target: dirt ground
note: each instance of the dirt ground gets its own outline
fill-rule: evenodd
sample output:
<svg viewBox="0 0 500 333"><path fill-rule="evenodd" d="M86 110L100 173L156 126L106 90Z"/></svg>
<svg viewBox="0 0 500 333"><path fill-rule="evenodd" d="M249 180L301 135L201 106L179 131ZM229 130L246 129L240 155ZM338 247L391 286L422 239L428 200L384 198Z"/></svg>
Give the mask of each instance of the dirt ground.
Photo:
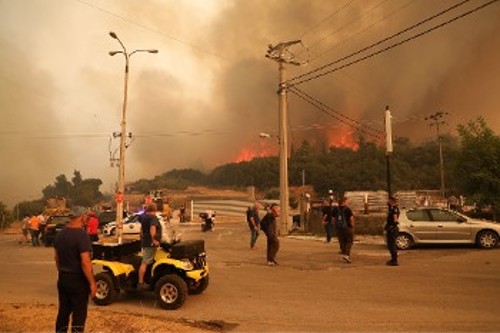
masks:
<svg viewBox="0 0 500 333"><path fill-rule="evenodd" d="M87 322L85 332L101 332L105 333L120 332L208 332L220 331L217 323L205 323L189 322L184 320L174 321L169 321L145 314L122 313L100 308L89 308ZM0 332L53 332L57 313L57 305L53 304L48 305L44 304L14 304L0 303Z"/></svg>

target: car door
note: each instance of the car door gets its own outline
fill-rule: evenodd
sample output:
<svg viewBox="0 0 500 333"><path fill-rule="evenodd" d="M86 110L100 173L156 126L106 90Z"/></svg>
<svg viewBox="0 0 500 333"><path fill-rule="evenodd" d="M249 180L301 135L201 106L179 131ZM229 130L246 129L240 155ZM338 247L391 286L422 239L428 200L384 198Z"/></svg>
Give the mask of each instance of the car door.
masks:
<svg viewBox="0 0 500 333"><path fill-rule="evenodd" d="M448 210L442 209L430 209L430 214L432 219L436 224L438 229L436 235L436 240L444 242L460 242L469 241L471 236L471 227L464 217L453 212Z"/></svg>
<svg viewBox="0 0 500 333"><path fill-rule="evenodd" d="M434 241L436 238L436 232L437 228L435 223L432 221L428 211L428 209L413 209L406 212L407 222L407 227L413 236L415 241L420 241L425 242Z"/></svg>

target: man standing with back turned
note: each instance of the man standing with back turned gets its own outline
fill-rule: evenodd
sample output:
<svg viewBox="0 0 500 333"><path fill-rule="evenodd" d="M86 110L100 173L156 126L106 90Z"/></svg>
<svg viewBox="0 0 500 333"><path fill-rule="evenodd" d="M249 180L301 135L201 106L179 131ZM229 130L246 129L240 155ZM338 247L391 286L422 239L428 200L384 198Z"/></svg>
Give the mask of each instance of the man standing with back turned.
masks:
<svg viewBox="0 0 500 333"><path fill-rule="evenodd" d="M388 214L386 223L385 228L387 240L387 245L391 255L391 260L387 261L387 265L394 266L398 266L398 256L396 244L396 239L398 235L399 231L398 225L398 221L400 214L396 198L391 196L388 203Z"/></svg>
<svg viewBox="0 0 500 333"><path fill-rule="evenodd" d="M71 316L72 327L71 332L83 332L87 315L88 299L95 296L96 290L96 285L93 274L91 259L91 242L84 228L84 223L83 218L84 214L84 210L73 210L70 214L70 223L54 238L55 258L56 265L58 272L58 279L57 286L59 298L59 306L56 324L56 332L67 332L69 327L69 321Z"/></svg>
<svg viewBox="0 0 500 333"><path fill-rule="evenodd" d="M277 253L279 249L280 245L277 232L277 228L276 217L278 217L280 212L278 204L273 203L270 207L270 212L265 215L261 222L261 228L265 233L267 237L267 260L269 266L273 266L277 265L276 258Z"/></svg>

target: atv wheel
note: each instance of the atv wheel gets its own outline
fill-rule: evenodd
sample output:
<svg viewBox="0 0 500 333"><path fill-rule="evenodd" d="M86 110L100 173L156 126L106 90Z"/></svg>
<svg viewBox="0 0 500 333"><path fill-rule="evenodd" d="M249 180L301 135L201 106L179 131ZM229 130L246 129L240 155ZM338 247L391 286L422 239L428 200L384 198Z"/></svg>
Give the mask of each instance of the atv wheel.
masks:
<svg viewBox="0 0 500 333"><path fill-rule="evenodd" d="M94 303L101 306L108 305L112 303L118 294L118 290L116 288L114 284L113 279L110 273L104 272L96 274L94 278L96 283L97 288L95 297L93 299Z"/></svg>
<svg viewBox="0 0 500 333"><path fill-rule="evenodd" d="M161 307L165 309L172 310L176 309L182 306L186 299L188 292L187 286L185 281L180 277L176 275L172 274L168 274L159 279L155 286L155 293Z"/></svg>
<svg viewBox="0 0 500 333"><path fill-rule="evenodd" d="M189 287L189 294L200 294L204 292L207 288L209 284L209 276L207 276L197 281L192 283Z"/></svg>

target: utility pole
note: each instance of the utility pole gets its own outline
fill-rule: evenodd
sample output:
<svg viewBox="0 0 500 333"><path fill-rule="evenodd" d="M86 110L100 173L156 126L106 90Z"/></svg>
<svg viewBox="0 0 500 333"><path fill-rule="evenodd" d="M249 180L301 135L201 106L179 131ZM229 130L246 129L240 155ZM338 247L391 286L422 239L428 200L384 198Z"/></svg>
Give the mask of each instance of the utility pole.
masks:
<svg viewBox="0 0 500 333"><path fill-rule="evenodd" d="M280 80L278 88L279 100L279 133L280 155L280 209L281 213L280 234L283 235L287 233L289 229L288 225L289 211L288 170L288 157L287 110L287 92L288 86L286 82L286 71L285 64L291 64L299 67L301 64L293 60L293 56L288 50L289 47L296 44L301 44L301 40L294 40L296 41L282 42L274 46L270 44L267 52L266 57L277 62L279 66L279 76Z"/></svg>
<svg viewBox="0 0 500 333"><path fill-rule="evenodd" d="M444 116L448 115L448 112L438 111L424 119L430 121L430 127L435 126L436 128L438 141L439 151L439 155L440 177L440 190L443 198L445 198L445 189L444 166L443 150L442 143L442 137L440 133L440 125L447 125L446 121L442 120Z"/></svg>
<svg viewBox="0 0 500 333"><path fill-rule="evenodd" d="M392 117L389 108L389 106L386 106L385 115L385 121L386 143L386 154L387 186L388 197L392 196L391 182L390 161L390 155L391 155L393 151L392 134Z"/></svg>

